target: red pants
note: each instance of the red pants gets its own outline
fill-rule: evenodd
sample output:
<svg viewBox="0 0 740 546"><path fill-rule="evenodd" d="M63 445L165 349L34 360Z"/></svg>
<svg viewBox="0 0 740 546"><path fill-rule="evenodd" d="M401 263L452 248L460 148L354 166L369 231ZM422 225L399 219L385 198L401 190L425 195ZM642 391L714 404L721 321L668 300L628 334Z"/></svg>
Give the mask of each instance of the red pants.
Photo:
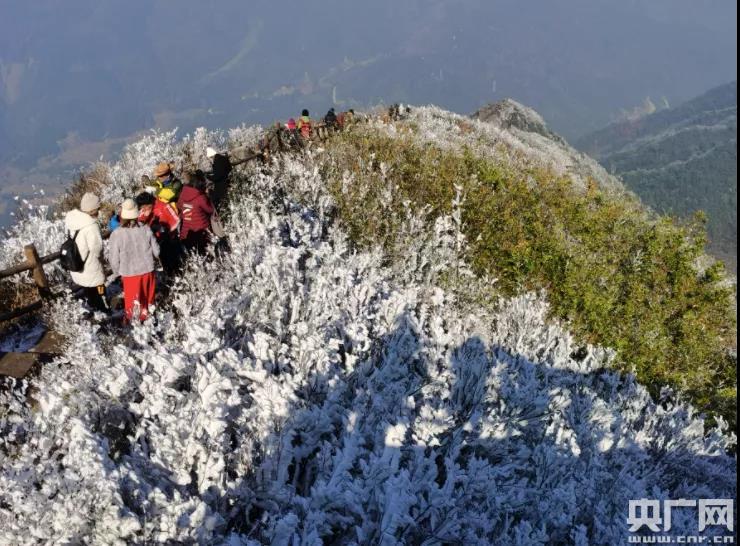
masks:
<svg viewBox="0 0 740 546"><path fill-rule="evenodd" d="M139 310L139 319L143 322L148 316L148 307L154 303L155 293L155 275L153 271L142 275L122 277L124 297L125 316L127 321L131 321L134 314L135 308L138 304Z"/></svg>

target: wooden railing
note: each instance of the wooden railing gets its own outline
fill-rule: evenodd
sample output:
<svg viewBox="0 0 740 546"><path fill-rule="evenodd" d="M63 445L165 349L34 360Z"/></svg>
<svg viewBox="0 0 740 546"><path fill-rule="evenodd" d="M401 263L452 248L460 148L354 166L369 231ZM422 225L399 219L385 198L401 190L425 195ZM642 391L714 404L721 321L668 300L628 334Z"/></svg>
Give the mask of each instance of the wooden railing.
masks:
<svg viewBox="0 0 740 546"><path fill-rule="evenodd" d="M0 279L6 278L29 271L31 271L33 280L38 292L39 300L29 305L0 314L0 322L11 320L41 309L44 300L49 298L51 294L49 283L42 265L54 262L60 258L61 253L57 252L40 258L34 243L24 246L24 253L26 261L10 268L0 271Z"/></svg>

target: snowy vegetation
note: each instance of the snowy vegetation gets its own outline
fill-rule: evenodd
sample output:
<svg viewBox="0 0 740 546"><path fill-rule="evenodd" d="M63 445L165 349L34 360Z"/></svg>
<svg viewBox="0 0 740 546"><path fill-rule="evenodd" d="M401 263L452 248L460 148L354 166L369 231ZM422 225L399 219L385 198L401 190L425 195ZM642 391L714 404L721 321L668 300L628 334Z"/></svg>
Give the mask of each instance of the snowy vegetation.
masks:
<svg viewBox="0 0 740 546"><path fill-rule="evenodd" d="M283 157L266 167L240 167L227 219L231 252L213 262L192 261L153 320L124 331L96 326L83 318L81 306L67 298L53 305L47 320L69 340L64 355L43 368L33 381L6 381L0 392L0 544L426 544L616 544L626 541L628 500L643 498L735 498L735 438L720 418L710 431L690 405L666 389L657 404L635 378L613 370L614 350L584 344L551 318L544 291L505 296L490 289L497 284L467 263L473 240L465 235L465 195L453 189L446 209L420 211L409 202L394 218L393 228L376 244L356 245L326 175L326 149L301 157ZM159 157L172 157L189 166L202 160L206 143L250 141L259 130L243 128L224 135L201 132L178 143L172 134L154 135L129 148L118 164L110 166L110 200L128 192ZM2 242L4 252L32 239L45 251L56 249L62 237L60 223L37 213ZM675 517L673 533L695 533L693 518ZM488 294L491 306L470 299L472 289ZM387 168L367 157L367 169L383 171Z"/></svg>

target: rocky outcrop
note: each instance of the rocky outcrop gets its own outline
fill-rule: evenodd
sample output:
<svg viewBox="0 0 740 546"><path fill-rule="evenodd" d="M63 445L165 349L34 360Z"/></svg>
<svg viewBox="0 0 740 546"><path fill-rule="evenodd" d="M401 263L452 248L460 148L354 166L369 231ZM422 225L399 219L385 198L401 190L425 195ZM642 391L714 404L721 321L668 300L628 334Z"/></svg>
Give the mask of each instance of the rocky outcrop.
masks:
<svg viewBox="0 0 740 546"><path fill-rule="evenodd" d="M609 173L593 159L568 144L565 139L551 130L542 117L534 110L511 99L504 100L486 105L471 116L475 120L491 125L509 134L510 138L520 143L525 153L540 162L549 165L562 174L570 175L576 184L584 188L588 186L590 181L595 181L602 188L609 192L628 193L620 181Z"/></svg>

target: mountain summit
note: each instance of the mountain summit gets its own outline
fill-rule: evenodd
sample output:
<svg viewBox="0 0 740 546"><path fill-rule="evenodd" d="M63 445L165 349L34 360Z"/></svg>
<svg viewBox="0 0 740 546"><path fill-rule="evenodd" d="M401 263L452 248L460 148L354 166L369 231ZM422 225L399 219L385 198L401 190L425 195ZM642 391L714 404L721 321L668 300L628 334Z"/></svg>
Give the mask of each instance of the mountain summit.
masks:
<svg viewBox="0 0 740 546"><path fill-rule="evenodd" d="M603 190L622 194L626 193L624 186L617 178L611 175L593 159L572 147L560 136L550 129L540 114L533 109L523 105L512 99L506 99L484 106L470 117L498 128L506 133L509 137L519 141L529 157L539 157L552 165L558 165L561 174L567 174L585 190L590 180L596 181Z"/></svg>
<svg viewBox="0 0 740 546"><path fill-rule="evenodd" d="M501 101L490 104L482 108L472 115L473 119L478 119L485 122L493 123L508 129L514 128L526 132L539 134L543 136L557 141L564 142L564 140L549 129L541 115L531 108L527 107L512 99L508 98Z"/></svg>

